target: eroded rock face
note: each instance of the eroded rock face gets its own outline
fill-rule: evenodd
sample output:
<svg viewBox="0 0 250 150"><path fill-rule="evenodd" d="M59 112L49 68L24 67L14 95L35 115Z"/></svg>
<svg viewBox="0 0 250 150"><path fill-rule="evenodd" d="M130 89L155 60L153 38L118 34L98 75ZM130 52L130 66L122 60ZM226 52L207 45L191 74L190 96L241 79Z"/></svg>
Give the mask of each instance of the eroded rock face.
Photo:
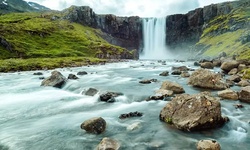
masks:
<svg viewBox="0 0 250 150"><path fill-rule="evenodd" d="M168 103L166 105L161 111L160 114L160 120L161 120L167 123L172 124L177 128L181 130L190 131L204 130L206 129L215 128L223 125L225 121L224 120L224 119L221 115L221 106L219 100L218 100L213 97L207 92L197 94L193 95L184 94L178 95L174 98Z"/></svg>
<svg viewBox="0 0 250 150"><path fill-rule="evenodd" d="M87 132L95 134L99 134L103 133L106 129L106 121L101 117L95 117L97 118L93 118L85 121L81 124L81 129L83 129Z"/></svg>
<svg viewBox="0 0 250 150"><path fill-rule="evenodd" d="M240 89L242 90L239 92L239 97L240 101L250 103L250 86L247 86Z"/></svg>
<svg viewBox="0 0 250 150"><path fill-rule="evenodd" d="M184 93L185 93L185 92L182 86L177 83L169 81L164 81L162 84L160 89L173 91L173 93L177 94Z"/></svg>
<svg viewBox="0 0 250 150"><path fill-rule="evenodd" d="M220 150L221 149L220 145L217 141L213 140L200 140L197 144L197 150Z"/></svg>
<svg viewBox="0 0 250 150"><path fill-rule="evenodd" d="M220 91L218 92L218 96L224 99L238 100L238 96L237 92L234 91L230 89L225 89L227 90Z"/></svg>
<svg viewBox="0 0 250 150"><path fill-rule="evenodd" d="M99 144L96 149L99 150L117 150L121 147L120 146L119 142L113 139L111 139L106 137L104 138L103 138L101 142Z"/></svg>
<svg viewBox="0 0 250 150"><path fill-rule="evenodd" d="M210 71L206 69L199 69L192 73L189 79L188 84L192 85L192 86L204 88L218 90L222 90L228 88L228 86L222 79L221 74L217 74Z"/></svg>
<svg viewBox="0 0 250 150"><path fill-rule="evenodd" d="M42 81L41 86L50 86L58 88L60 88L66 83L66 79L61 73L57 71L53 71L51 74L51 76L47 78Z"/></svg>

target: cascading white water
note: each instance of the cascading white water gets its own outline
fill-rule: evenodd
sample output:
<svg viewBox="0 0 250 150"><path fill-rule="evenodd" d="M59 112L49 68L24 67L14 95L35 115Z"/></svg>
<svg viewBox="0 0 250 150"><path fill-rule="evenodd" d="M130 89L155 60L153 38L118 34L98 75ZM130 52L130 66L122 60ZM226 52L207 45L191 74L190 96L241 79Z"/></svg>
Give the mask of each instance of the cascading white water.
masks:
<svg viewBox="0 0 250 150"><path fill-rule="evenodd" d="M166 18L164 17L160 18L147 18L143 19L143 41L144 45L142 53L140 55L140 59L167 59L168 57L168 53L166 45Z"/></svg>

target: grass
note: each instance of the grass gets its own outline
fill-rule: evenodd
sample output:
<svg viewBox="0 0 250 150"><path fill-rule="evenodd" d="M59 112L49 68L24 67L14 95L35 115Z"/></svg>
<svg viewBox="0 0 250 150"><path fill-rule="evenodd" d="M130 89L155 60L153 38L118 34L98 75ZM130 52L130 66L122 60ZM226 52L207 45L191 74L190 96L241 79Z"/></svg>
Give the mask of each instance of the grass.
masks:
<svg viewBox="0 0 250 150"><path fill-rule="evenodd" d="M105 60L100 59L96 58L80 57L66 57L62 58L40 58L20 59L10 59L0 60L0 72L22 71L37 70L52 69L57 68L70 67L85 66L83 65L95 64L103 62L105 62Z"/></svg>
<svg viewBox="0 0 250 150"><path fill-rule="evenodd" d="M243 78L246 79L250 79L250 68L246 69L245 69L241 71L243 74Z"/></svg>

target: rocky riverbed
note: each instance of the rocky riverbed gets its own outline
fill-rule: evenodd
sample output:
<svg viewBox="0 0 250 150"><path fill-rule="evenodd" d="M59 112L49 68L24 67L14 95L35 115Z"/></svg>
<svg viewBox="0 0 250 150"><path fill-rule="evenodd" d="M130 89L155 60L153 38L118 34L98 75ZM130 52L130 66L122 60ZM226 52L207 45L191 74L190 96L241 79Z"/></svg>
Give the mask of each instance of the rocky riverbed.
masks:
<svg viewBox="0 0 250 150"><path fill-rule="evenodd" d="M225 64L222 68L226 74L222 73L219 66L212 69L201 69L195 62L171 61L130 61L110 64L72 68L60 68L55 70L6 73L0 73L0 126L1 130L0 139L0 149L20 150L39 149L92 149L113 146L117 149L188 149L196 149L198 141L203 145L205 140L213 140L209 143L220 144L221 149L236 149L247 150L250 146L250 133L250 106L248 102L248 81L244 82L245 87L236 86L240 81L227 74L234 68L240 69L240 63L233 67L229 64ZM94 127L90 126L91 132L85 131L86 122L96 120L101 117L101 123ZM162 115L164 108L169 108L167 113ZM210 112L217 112L209 119ZM201 77L196 77L199 72L203 73ZM192 107L199 107L199 113ZM58 79L59 83L50 80ZM174 106L179 103L183 107ZM211 92L207 95L205 91ZM164 119L159 118L160 114ZM213 122L219 125L214 125Z"/></svg>

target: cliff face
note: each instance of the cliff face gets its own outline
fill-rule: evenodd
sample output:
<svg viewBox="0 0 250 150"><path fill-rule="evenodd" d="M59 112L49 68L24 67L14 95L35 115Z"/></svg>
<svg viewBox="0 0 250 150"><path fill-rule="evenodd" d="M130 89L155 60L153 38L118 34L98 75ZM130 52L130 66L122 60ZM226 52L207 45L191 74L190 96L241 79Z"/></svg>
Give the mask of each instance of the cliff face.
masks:
<svg viewBox="0 0 250 150"><path fill-rule="evenodd" d="M79 23L83 25L89 26L95 28L101 29L104 33L105 34L100 34L100 36L112 44L123 47L130 50L135 49L139 50L140 46L142 37L142 23L140 18L135 16L133 17L118 17L114 15L109 14L107 15L101 15L95 14L91 8L86 6L79 7L73 6L63 11L64 17L64 19L70 20L70 21Z"/></svg>
<svg viewBox="0 0 250 150"><path fill-rule="evenodd" d="M203 30L209 22L217 16L225 15L232 11L236 6L237 8L237 3L235 2L228 2L219 4L214 4L207 6L203 8L199 8L189 12L186 14L179 14L167 16L166 22L167 34L166 42L168 46L172 49L176 49L181 48L179 49L187 48L187 47L195 45L199 40L203 32Z"/></svg>

